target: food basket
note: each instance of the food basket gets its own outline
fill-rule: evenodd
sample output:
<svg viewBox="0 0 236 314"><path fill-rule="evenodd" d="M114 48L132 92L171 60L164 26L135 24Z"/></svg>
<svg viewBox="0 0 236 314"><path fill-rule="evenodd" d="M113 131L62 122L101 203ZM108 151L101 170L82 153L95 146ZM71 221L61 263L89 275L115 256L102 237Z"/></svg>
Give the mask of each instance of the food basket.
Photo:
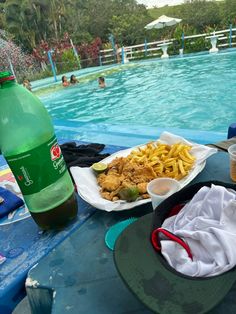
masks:
<svg viewBox="0 0 236 314"><path fill-rule="evenodd" d="M128 202L123 200L114 201L110 201L103 198L102 197L99 192L100 188L97 182L95 173L90 167L86 168L76 167L71 167L70 169L76 185L78 193L84 200L96 208L110 212L111 211L118 211L127 210L146 203L151 202L151 199L138 199L132 202ZM183 143L183 144L192 146L191 153L196 159L193 167L190 171L187 176L180 180L181 188L182 188L191 182L204 168L206 163L206 159L210 156L217 152L217 149L209 147L199 144L188 141L182 137L173 134L168 132L163 132L157 142L170 145L178 143ZM102 160L103 163L110 163L114 158L119 157L125 157L129 155L134 149L139 147L143 147L147 144L136 146L131 148L119 151Z"/></svg>

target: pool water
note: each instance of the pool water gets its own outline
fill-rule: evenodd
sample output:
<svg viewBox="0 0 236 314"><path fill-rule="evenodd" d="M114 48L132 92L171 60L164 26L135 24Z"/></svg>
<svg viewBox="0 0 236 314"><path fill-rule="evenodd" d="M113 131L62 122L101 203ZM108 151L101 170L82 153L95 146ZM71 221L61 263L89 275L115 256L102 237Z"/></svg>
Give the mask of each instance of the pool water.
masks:
<svg viewBox="0 0 236 314"><path fill-rule="evenodd" d="M226 134L230 124L236 120L236 108L235 104L236 96L236 50L224 53L197 55L189 57L140 62L125 70L114 73L106 77L107 88L99 90L97 81L89 82L66 88L51 94L40 97L54 119L71 120L92 124L103 123L107 125L118 125L125 128L139 125L141 127L186 129L218 132Z"/></svg>

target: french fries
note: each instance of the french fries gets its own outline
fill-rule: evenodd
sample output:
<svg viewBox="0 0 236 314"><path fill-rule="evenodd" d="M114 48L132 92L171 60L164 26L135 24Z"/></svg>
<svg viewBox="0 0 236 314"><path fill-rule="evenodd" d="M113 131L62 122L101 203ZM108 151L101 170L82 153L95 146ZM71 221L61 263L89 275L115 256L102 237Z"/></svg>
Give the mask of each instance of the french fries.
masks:
<svg viewBox="0 0 236 314"><path fill-rule="evenodd" d="M127 158L131 163L133 162L141 164L152 167L157 177L168 177L180 180L186 176L192 168L194 164L196 158L190 153L191 147L182 143L178 143L171 145L164 144L151 142L145 146L132 151Z"/></svg>

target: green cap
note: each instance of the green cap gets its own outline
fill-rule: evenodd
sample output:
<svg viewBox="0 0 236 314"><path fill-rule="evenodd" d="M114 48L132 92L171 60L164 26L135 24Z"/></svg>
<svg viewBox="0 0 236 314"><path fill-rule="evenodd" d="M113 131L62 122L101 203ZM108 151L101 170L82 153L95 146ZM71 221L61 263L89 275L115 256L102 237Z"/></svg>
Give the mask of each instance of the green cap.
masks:
<svg viewBox="0 0 236 314"><path fill-rule="evenodd" d="M16 80L15 79L15 78L12 74L12 73L8 71L3 71L5 72L0 72L0 83L2 83L6 81Z"/></svg>
<svg viewBox="0 0 236 314"><path fill-rule="evenodd" d="M180 273L170 266L161 253L156 251L151 242L151 235L153 230L162 226L163 221L168 217L174 207L189 200L204 186L219 185L236 190L236 185L217 181L211 181L207 182L200 182L189 186L172 195L165 200L156 208L154 213L149 214L142 217L128 226L120 235L115 244L114 256L115 264L121 277L129 288L140 301L155 313L164 314L201 314L207 312L222 301L236 281L236 267L218 276L204 277L192 277ZM218 310L214 313L221 313ZM230 313L235 313L233 309ZM229 313L226 309L225 313Z"/></svg>

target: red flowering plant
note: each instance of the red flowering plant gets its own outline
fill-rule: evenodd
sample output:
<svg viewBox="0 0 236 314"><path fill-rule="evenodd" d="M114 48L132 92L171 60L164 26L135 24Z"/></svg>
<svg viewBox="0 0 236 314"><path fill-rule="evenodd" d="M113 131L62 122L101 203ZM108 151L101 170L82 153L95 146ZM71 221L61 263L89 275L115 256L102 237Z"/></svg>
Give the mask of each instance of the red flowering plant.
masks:
<svg viewBox="0 0 236 314"><path fill-rule="evenodd" d="M90 44L84 43L77 47L78 53L80 54L83 67L98 65L99 65L99 52L102 45L102 42L100 38L98 37L94 39Z"/></svg>
<svg viewBox="0 0 236 314"><path fill-rule="evenodd" d="M45 41L41 41L37 47L33 49L33 56L40 62L42 69L49 69L50 67L48 57L48 51L51 51L52 59L55 65L58 74L80 69L81 62L83 67L99 65L99 53L102 42L100 38L94 39L90 44L86 43L79 45L74 45L74 48L77 52L78 56L76 56L73 50L72 44L68 33L65 33L62 39L58 41L53 40L49 43Z"/></svg>
<svg viewBox="0 0 236 314"><path fill-rule="evenodd" d="M40 44L37 47L33 48L33 50L32 54L36 60L40 63L42 70L46 71L47 69L48 71L48 67L47 65L48 61L48 57L47 53L50 49L49 45L46 41L42 40L41 40Z"/></svg>
<svg viewBox="0 0 236 314"><path fill-rule="evenodd" d="M36 59L40 62L43 69L50 68L48 57L48 51L52 52L51 53L52 59L55 65L57 72L57 73L61 73L76 69L78 69L78 61L74 54L68 33L65 33L63 38L59 41L53 40L49 43L45 41L41 41L39 45L35 48L34 47L33 53Z"/></svg>

